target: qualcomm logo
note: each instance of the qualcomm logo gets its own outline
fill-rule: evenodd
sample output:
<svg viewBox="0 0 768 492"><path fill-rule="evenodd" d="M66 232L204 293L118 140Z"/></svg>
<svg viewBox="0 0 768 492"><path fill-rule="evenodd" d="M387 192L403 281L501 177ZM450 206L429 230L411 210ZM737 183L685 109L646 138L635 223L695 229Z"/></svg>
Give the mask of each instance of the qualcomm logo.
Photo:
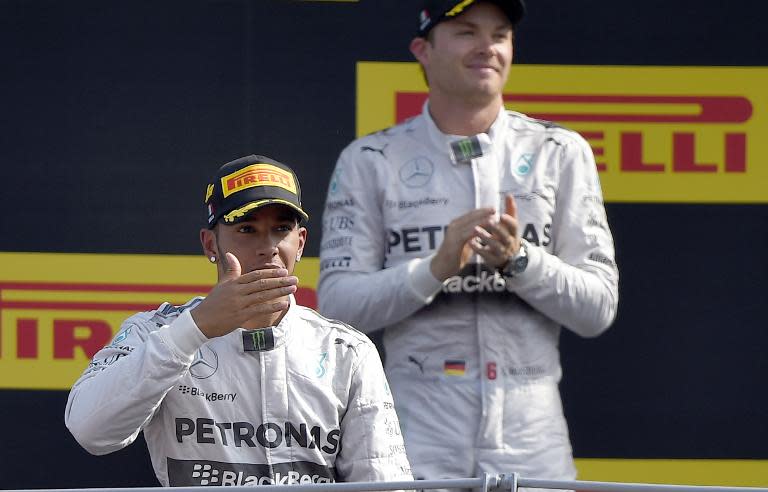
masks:
<svg viewBox="0 0 768 492"><path fill-rule="evenodd" d="M338 188L338 181L343 170L339 167L337 167L333 173L332 178L330 182L329 189L329 194L334 194L337 192Z"/></svg>
<svg viewBox="0 0 768 492"><path fill-rule="evenodd" d="M319 357L317 364L314 371L316 377L321 378L325 375L327 371L326 366L328 358L328 352L322 352Z"/></svg>
<svg viewBox="0 0 768 492"><path fill-rule="evenodd" d="M199 348L189 370L190 374L195 378L200 379L205 379L213 375L216 371L218 367L218 357L215 351L206 345Z"/></svg>
<svg viewBox="0 0 768 492"><path fill-rule="evenodd" d="M532 169L535 156L535 154L531 153L525 153L520 156L513 169L516 175L523 176L529 174Z"/></svg>
<svg viewBox="0 0 768 492"><path fill-rule="evenodd" d="M427 157L421 156L408 161L399 168L399 178L408 188L417 188L425 186L430 180L434 171L434 165Z"/></svg>
<svg viewBox="0 0 768 492"><path fill-rule="evenodd" d="M131 332L131 328L129 327L124 330L118 334L112 342L111 345L117 345L124 341L128 336Z"/></svg>

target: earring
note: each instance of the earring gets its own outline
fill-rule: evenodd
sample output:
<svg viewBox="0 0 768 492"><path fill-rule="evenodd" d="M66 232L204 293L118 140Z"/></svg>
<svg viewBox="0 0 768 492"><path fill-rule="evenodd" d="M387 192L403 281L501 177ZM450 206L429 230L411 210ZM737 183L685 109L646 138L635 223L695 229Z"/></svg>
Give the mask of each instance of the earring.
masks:
<svg viewBox="0 0 768 492"><path fill-rule="evenodd" d="M299 254L297 254L296 258L296 262L300 262L301 260L301 255Z"/></svg>
<svg viewBox="0 0 768 492"><path fill-rule="evenodd" d="M209 259L210 262L212 263L216 263L216 257L214 256L210 256Z"/></svg>

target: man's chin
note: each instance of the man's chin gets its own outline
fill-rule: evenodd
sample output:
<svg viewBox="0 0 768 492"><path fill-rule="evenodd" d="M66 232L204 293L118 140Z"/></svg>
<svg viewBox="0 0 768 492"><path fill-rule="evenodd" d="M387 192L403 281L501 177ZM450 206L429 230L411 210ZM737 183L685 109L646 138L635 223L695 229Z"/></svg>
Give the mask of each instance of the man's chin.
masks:
<svg viewBox="0 0 768 492"><path fill-rule="evenodd" d="M492 103L502 96L502 90L497 84L488 82L490 83L481 83L477 84L470 90L468 90L464 97L468 100L475 102L477 104L483 104L483 105Z"/></svg>

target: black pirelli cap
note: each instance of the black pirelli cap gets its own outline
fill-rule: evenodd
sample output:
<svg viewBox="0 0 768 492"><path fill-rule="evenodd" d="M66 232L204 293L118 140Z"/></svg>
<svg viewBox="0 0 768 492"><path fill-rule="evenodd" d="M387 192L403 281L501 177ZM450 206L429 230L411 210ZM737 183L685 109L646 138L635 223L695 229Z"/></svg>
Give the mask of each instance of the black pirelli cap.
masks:
<svg viewBox="0 0 768 492"><path fill-rule="evenodd" d="M244 219L253 210L270 204L281 204L293 209L302 220L308 220L308 216L302 207L300 186L295 172L287 165L270 158L259 155L249 155L222 165L207 186L204 200L206 207L208 228L212 228L220 221L226 224L234 224Z"/></svg>

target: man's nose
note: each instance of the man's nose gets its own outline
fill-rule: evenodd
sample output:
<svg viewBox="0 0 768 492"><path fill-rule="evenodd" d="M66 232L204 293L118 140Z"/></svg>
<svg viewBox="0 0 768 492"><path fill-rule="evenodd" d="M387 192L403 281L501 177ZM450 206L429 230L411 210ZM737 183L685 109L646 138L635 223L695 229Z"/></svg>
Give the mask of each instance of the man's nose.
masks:
<svg viewBox="0 0 768 492"><path fill-rule="evenodd" d="M279 239L271 234L261 234L256 242L254 246L258 254L263 255L267 255L272 256L277 253L278 249Z"/></svg>
<svg viewBox="0 0 768 492"><path fill-rule="evenodd" d="M476 50L480 53L487 55L491 55L494 54L495 48L495 40L492 32L488 33L480 33L476 38Z"/></svg>

